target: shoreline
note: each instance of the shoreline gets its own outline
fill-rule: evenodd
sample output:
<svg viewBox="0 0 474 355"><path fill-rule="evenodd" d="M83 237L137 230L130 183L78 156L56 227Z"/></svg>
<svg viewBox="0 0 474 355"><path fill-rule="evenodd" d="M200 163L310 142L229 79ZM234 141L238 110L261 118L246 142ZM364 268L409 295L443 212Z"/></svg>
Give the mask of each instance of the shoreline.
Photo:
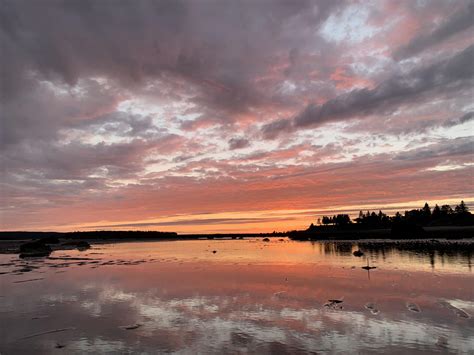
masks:
<svg viewBox="0 0 474 355"><path fill-rule="evenodd" d="M321 229L314 231L297 231L289 233L289 237L294 240L321 240L325 239L330 240L347 240L352 239L356 240L379 239L389 240L420 239L424 240L435 239L448 239L450 240L474 238L474 226L445 226L441 227L424 227L421 233L415 232L410 232L393 235L391 229L337 229L333 228Z"/></svg>
<svg viewBox="0 0 474 355"><path fill-rule="evenodd" d="M226 234L200 234L180 235L172 233L128 231L126 232L114 231L80 232L63 233L57 232L0 232L0 254L20 254L20 247L25 244L42 242L50 248L51 252L59 250L88 249L90 245L111 244L130 242L148 242L171 241L200 240L241 240L251 238L260 238L264 242L268 242L272 239L280 239L287 236L292 241L343 242L374 242L378 243L393 242L411 242L469 241L474 239L474 226L463 227L455 226L447 227L427 227L422 235L401 237L392 235L390 229L366 230L339 230L329 229L315 232L301 231L295 231L286 233Z"/></svg>

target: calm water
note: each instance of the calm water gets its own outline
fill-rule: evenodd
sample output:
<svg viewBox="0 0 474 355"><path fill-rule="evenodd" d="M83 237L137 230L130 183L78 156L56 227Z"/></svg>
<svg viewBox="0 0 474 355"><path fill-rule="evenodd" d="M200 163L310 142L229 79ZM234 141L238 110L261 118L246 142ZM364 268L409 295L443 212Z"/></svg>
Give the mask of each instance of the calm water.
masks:
<svg viewBox="0 0 474 355"><path fill-rule="evenodd" d="M166 352L189 353L374 353L474 353L474 277L472 269L473 244L453 244L437 243L430 246L394 243L376 244L295 242L275 239L270 242L258 240L215 240L133 243L97 245L86 251L55 251L50 259L24 261L13 255L0 255L0 350L0 354L43 353L149 353ZM351 252L360 248L365 252L365 257L355 258ZM368 263L376 268L369 271L360 268ZM25 267L34 267L27 273Z"/></svg>

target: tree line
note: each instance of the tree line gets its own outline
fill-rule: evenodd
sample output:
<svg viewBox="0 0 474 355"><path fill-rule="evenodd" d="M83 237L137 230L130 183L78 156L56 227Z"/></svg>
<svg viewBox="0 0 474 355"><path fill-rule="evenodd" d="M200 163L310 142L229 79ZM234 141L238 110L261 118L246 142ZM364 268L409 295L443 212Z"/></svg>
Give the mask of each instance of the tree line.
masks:
<svg viewBox="0 0 474 355"><path fill-rule="evenodd" d="M406 210L402 215L399 211L393 216L389 216L380 210L378 212L372 211L363 212L361 210L358 217L352 220L348 214L339 214L332 216L324 216L316 221L318 226L332 226L343 227L351 225L356 225L369 228L391 228L394 224L401 223L408 223L423 226L443 226L458 225L463 226L470 225L474 225L474 215L471 214L467 205L462 201L453 208L446 204L441 206L435 205L432 209L427 202L421 209ZM315 224L311 224L310 229L316 228Z"/></svg>

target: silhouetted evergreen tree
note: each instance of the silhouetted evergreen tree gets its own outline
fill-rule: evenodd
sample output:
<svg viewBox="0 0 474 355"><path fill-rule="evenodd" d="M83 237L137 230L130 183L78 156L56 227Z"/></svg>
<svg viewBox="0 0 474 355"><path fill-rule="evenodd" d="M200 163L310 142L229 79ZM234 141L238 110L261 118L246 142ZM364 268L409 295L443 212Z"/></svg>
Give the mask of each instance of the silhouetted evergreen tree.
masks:
<svg viewBox="0 0 474 355"><path fill-rule="evenodd" d="M345 214L338 214L338 215L334 217L334 224L337 226L343 226L347 225L351 223L351 219L350 219L349 215Z"/></svg>
<svg viewBox="0 0 474 355"><path fill-rule="evenodd" d="M442 205L441 207L441 211L442 215L449 215L453 213L453 211L450 205Z"/></svg>
<svg viewBox="0 0 474 355"><path fill-rule="evenodd" d="M401 216L400 212L397 211L395 215L395 217L394 215L391 219L391 221L396 222L401 221L402 219L402 214Z"/></svg>
<svg viewBox="0 0 474 355"><path fill-rule="evenodd" d="M431 210L428 204L429 203L425 203L424 207L423 208L423 213L425 217L430 218L431 216Z"/></svg>
<svg viewBox="0 0 474 355"><path fill-rule="evenodd" d="M461 203L455 207L455 213L458 214L463 214L468 212L468 207L465 205L464 201L461 201Z"/></svg>

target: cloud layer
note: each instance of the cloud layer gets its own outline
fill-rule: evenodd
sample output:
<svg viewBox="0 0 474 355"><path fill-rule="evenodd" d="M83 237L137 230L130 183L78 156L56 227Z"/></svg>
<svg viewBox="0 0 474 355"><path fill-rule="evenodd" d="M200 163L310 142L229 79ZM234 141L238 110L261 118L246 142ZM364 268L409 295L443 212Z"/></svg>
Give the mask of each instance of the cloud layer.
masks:
<svg viewBox="0 0 474 355"><path fill-rule="evenodd" d="M334 209L358 205L405 204L409 201L472 198L474 41L473 6L471 1L382 1L374 3L347 1L147 1L47 1L3 0L0 7L1 82L0 139L1 188L1 229L72 229L87 225L114 226L191 231L223 231L287 229L301 227L315 218L304 214L290 215L283 211ZM282 211L271 218L261 215L270 211ZM208 221L195 218L208 213Z"/></svg>

